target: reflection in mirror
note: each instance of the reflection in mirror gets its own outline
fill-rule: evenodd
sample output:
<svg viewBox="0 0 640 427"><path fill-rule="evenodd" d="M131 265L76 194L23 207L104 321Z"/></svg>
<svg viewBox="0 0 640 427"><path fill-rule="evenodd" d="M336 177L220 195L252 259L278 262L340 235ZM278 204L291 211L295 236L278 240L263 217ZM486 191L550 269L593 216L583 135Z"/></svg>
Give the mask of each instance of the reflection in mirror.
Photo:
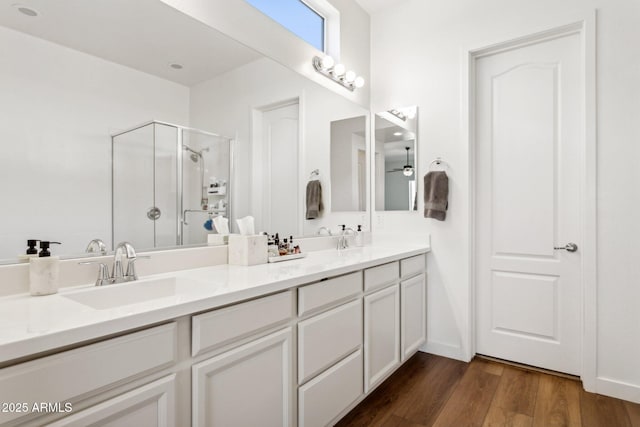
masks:
<svg viewBox="0 0 640 427"><path fill-rule="evenodd" d="M346 211L366 211L366 115L347 119L332 121L330 131L331 173L331 207L333 212Z"/></svg>
<svg viewBox="0 0 640 427"><path fill-rule="evenodd" d="M375 205L377 211L417 211L417 176L418 178L416 149L417 133L417 106L403 108L395 108L375 115L375 178L376 184Z"/></svg>
<svg viewBox="0 0 640 427"><path fill-rule="evenodd" d="M207 243L207 231L213 231L211 219L215 216L227 217L231 207L228 198L230 182L231 139L207 132L155 121L112 135L113 170L112 189L113 211L113 242L127 241L139 248L153 248Z"/></svg>
<svg viewBox="0 0 640 427"><path fill-rule="evenodd" d="M11 179L0 180L0 258L16 262L16 256L25 252L27 238L64 242L55 255L69 256L82 254L90 241L99 237L110 249L121 240L136 240L136 250L205 242L209 214L229 214L231 231L236 233L235 218L254 214L258 230L299 235L314 235L320 226L334 227L339 223L362 224L367 228L369 218L362 214L336 217L329 207L319 219L304 220L304 190L311 170L320 169L324 193L330 198L330 122L369 114L365 109L157 0L108 0L39 2L37 17L24 16L7 1L0 0L0 48L5 66L0 68L0 170ZM264 143L267 132L256 133L257 116L293 99L299 106L297 131L298 151ZM152 125L127 135L132 144L112 154L111 136L151 121L178 124L205 131L181 133L175 126ZM206 194L208 208L203 210L204 189L213 180L227 183L227 195ZM271 177L286 178L286 183L268 180L253 167L273 159ZM205 132L233 137L231 154L228 141L208 142ZM176 138L191 150L179 151ZM144 22L144 38L139 35Z"/></svg>

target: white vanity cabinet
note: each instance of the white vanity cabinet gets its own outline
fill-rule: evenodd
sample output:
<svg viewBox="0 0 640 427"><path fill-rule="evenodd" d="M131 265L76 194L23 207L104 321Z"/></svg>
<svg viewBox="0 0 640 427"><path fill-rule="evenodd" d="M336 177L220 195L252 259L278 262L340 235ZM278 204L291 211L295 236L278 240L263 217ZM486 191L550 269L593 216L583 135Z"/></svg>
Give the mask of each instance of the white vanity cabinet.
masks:
<svg viewBox="0 0 640 427"><path fill-rule="evenodd" d="M293 369L293 329L290 325L293 313L293 302L292 291L287 291L194 316L192 320L192 355L212 353L210 357L192 366L192 426L197 427L222 426L246 426L285 427L293 425L294 404Z"/></svg>
<svg viewBox="0 0 640 427"><path fill-rule="evenodd" d="M74 348L0 369L0 402L27 403L29 411L0 411L0 425L14 426L23 425L83 426L87 425L171 427L175 426L322 427L336 422L363 399L424 344L426 337L426 290L425 255L402 258L386 258L383 264L368 263L370 267L283 289L275 287L273 293L200 312L187 312L161 324L88 344L80 342ZM59 404L54 410L64 410L69 403L73 410L68 413L33 413L33 404Z"/></svg>

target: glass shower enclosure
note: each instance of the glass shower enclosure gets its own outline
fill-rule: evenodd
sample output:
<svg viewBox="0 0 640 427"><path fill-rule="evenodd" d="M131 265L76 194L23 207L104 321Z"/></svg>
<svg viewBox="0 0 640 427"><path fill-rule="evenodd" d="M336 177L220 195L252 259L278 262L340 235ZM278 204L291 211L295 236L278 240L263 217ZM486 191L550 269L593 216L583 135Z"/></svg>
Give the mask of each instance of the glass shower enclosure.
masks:
<svg viewBox="0 0 640 427"><path fill-rule="evenodd" d="M231 219L231 201L230 196L233 156L233 142L231 138L196 129L158 121L151 121L112 135L112 242L130 241L138 249L146 249L207 243L207 235L213 232L211 218L221 215Z"/></svg>

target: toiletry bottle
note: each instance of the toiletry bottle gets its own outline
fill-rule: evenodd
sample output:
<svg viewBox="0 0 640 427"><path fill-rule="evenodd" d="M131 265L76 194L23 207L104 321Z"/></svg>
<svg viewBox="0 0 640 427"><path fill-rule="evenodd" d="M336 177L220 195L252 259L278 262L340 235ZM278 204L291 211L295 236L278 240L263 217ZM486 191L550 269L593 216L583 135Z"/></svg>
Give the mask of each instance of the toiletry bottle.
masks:
<svg viewBox="0 0 640 427"><path fill-rule="evenodd" d="M41 250L38 256L30 259L29 262L30 294L35 296L52 294L58 292L59 268L59 257L55 256L51 256L49 249L51 244L61 244L58 242L40 241L40 248Z"/></svg>
<svg viewBox="0 0 640 427"><path fill-rule="evenodd" d="M355 234L355 244L357 247L361 247L364 246L364 239L363 232L361 227L363 226L359 225L357 226L357 230Z"/></svg>
<svg viewBox="0 0 640 427"><path fill-rule="evenodd" d="M270 257L274 257L279 256L278 248L275 242L275 237L276 236L272 235L269 240L268 243L268 256Z"/></svg>
<svg viewBox="0 0 640 427"><path fill-rule="evenodd" d="M279 253L281 256L289 254L288 253L288 240L289 239L285 238L283 243L279 251Z"/></svg>
<svg viewBox="0 0 640 427"><path fill-rule="evenodd" d="M288 252L290 254L294 253L294 247L293 238L291 235L289 238Z"/></svg>
<svg viewBox="0 0 640 427"><path fill-rule="evenodd" d="M26 250L26 254L19 255L18 257L21 262L29 262L29 258L33 258L38 256L38 251L36 248L37 243L41 240L34 239L30 239L28 240L27 241L28 249Z"/></svg>

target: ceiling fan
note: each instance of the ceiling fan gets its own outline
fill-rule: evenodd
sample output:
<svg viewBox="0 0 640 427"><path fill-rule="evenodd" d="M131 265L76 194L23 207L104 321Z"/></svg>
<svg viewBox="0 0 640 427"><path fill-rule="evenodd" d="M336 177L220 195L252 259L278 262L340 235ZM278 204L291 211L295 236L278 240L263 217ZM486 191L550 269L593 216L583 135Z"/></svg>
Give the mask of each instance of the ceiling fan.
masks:
<svg viewBox="0 0 640 427"><path fill-rule="evenodd" d="M386 173L398 172L402 171L404 175L408 177L412 175L414 170L413 166L409 163L409 153L410 147L406 146L408 147L405 147L407 154L407 159L406 163L403 168L395 168L391 170L386 171Z"/></svg>

